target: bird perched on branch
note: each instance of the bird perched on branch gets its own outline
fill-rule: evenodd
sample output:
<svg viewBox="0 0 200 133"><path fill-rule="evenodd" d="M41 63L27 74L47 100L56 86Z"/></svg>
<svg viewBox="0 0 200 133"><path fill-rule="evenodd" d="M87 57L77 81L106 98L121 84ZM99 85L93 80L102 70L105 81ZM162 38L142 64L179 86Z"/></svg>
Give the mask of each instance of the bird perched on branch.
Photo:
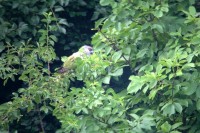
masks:
<svg viewBox="0 0 200 133"><path fill-rule="evenodd" d="M77 58L81 58L82 59L86 57L91 55L92 53L93 55L93 48L91 46L85 45L81 47L78 51L79 52L74 53L65 60L63 66L57 71L60 73L65 73L69 71L70 70L75 68L75 61Z"/></svg>

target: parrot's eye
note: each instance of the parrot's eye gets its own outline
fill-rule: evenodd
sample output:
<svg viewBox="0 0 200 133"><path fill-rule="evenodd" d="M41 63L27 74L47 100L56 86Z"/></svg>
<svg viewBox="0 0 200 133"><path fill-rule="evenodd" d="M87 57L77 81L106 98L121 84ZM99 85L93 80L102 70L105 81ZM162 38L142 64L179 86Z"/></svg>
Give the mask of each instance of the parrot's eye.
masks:
<svg viewBox="0 0 200 133"><path fill-rule="evenodd" d="M93 48L90 46L85 45L84 47L83 45L84 53L87 53L85 54L89 55L93 54Z"/></svg>
<svg viewBox="0 0 200 133"><path fill-rule="evenodd" d="M90 51L94 50L90 47L87 49Z"/></svg>

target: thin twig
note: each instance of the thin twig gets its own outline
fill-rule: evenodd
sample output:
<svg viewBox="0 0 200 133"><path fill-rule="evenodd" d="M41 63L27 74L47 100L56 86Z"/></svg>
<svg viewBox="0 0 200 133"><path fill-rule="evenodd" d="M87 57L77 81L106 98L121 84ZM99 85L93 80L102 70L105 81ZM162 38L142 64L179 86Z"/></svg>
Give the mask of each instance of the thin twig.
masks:
<svg viewBox="0 0 200 133"><path fill-rule="evenodd" d="M107 41L111 43L114 50L121 50L115 45L118 44L117 42L112 40L109 38L99 29L98 31L103 35L106 40L107 38ZM131 64L129 59L128 61L122 52L122 58L126 61L127 65L128 63L131 68Z"/></svg>
<svg viewBox="0 0 200 133"><path fill-rule="evenodd" d="M54 18L56 18L55 23L56 21L56 25L58 26L58 29L60 27L58 21L58 20L52 8L50 6L50 9L52 13Z"/></svg>
<svg viewBox="0 0 200 133"><path fill-rule="evenodd" d="M40 126L42 130L42 133L45 133L44 124L43 123L41 114L39 109L38 106L37 107L38 109L37 109L40 121Z"/></svg>

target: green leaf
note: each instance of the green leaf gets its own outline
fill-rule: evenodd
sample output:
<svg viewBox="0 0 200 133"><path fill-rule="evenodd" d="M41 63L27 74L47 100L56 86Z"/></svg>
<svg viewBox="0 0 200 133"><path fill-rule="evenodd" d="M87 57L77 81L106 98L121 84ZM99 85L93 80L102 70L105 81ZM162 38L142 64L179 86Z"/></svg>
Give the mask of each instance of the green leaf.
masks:
<svg viewBox="0 0 200 133"><path fill-rule="evenodd" d="M125 47L127 48L123 48L123 50L122 50L125 55L129 55L131 52L131 48L129 47Z"/></svg>
<svg viewBox="0 0 200 133"><path fill-rule="evenodd" d="M118 24L117 22L115 26L117 31L120 31L122 29L122 25L121 22L118 22Z"/></svg>
<svg viewBox="0 0 200 133"><path fill-rule="evenodd" d="M186 82L185 85L185 87L183 87L182 92L186 95L191 95L196 91L197 87L198 84L195 82L189 82L191 83Z"/></svg>
<svg viewBox="0 0 200 133"><path fill-rule="evenodd" d="M115 63L119 60L122 55L122 50L115 52L112 57L112 59L114 62Z"/></svg>
<svg viewBox="0 0 200 133"><path fill-rule="evenodd" d="M144 71L148 71L149 72L153 70L153 66L148 64L140 68L139 72Z"/></svg>
<svg viewBox="0 0 200 133"><path fill-rule="evenodd" d="M123 73L123 68L120 68L116 70L112 73L109 73L110 76L121 76Z"/></svg>
<svg viewBox="0 0 200 133"><path fill-rule="evenodd" d="M94 106L97 107L98 107L98 106L103 104L101 100L95 100L94 102ZM91 108L90 107L90 109L91 109Z"/></svg>
<svg viewBox="0 0 200 133"><path fill-rule="evenodd" d="M40 20L39 16L32 16L31 19L31 24L35 25L39 24Z"/></svg>
<svg viewBox="0 0 200 133"><path fill-rule="evenodd" d="M107 18L103 18L99 19L99 20L95 22L95 28L99 28L99 26L101 26L106 19Z"/></svg>
<svg viewBox="0 0 200 133"><path fill-rule="evenodd" d="M144 84L141 79L140 77L136 76L132 76L129 78L131 81L132 82L128 85L127 89L128 93L137 93L140 89L141 91L141 89Z"/></svg>
<svg viewBox="0 0 200 133"><path fill-rule="evenodd" d="M186 69L195 67L195 64L193 63L188 63L184 65L183 65L182 69Z"/></svg>
<svg viewBox="0 0 200 133"><path fill-rule="evenodd" d="M169 75L169 80L173 78L175 75L176 74L172 73Z"/></svg>
<svg viewBox="0 0 200 133"><path fill-rule="evenodd" d="M97 20L100 14L99 12L95 11L93 14L92 18L91 19L92 21Z"/></svg>
<svg viewBox="0 0 200 133"><path fill-rule="evenodd" d="M137 114L135 114L131 113L130 116L137 120L140 118Z"/></svg>
<svg viewBox="0 0 200 133"><path fill-rule="evenodd" d="M149 86L150 89L154 88L157 84L157 81L155 77L151 77L153 78L148 80L150 81Z"/></svg>
<svg viewBox="0 0 200 133"><path fill-rule="evenodd" d="M55 12L65 11L63 10L65 9L61 6L54 6L55 10Z"/></svg>
<svg viewBox="0 0 200 133"><path fill-rule="evenodd" d="M66 29L64 27L60 26L58 28L61 33L66 34Z"/></svg>
<svg viewBox="0 0 200 133"><path fill-rule="evenodd" d="M110 80L111 76L108 76L104 77L102 82L105 84L109 84L110 82Z"/></svg>
<svg viewBox="0 0 200 133"><path fill-rule="evenodd" d="M188 99L180 99L176 101L178 102L183 106L188 107L189 102Z"/></svg>
<svg viewBox="0 0 200 133"><path fill-rule="evenodd" d="M167 133L170 132L171 128L171 126L168 122L167 120L165 123L161 125L161 129L163 133Z"/></svg>
<svg viewBox="0 0 200 133"><path fill-rule="evenodd" d="M148 84L144 87L143 92L144 93L146 93L149 88L149 85Z"/></svg>
<svg viewBox="0 0 200 133"><path fill-rule="evenodd" d="M200 110L200 99L198 99L196 103L196 106L197 110Z"/></svg>
<svg viewBox="0 0 200 133"><path fill-rule="evenodd" d="M162 111L163 109L163 114L166 115L172 116L170 115L175 114L175 107L173 103L169 102L168 103L164 105L161 109Z"/></svg>
<svg viewBox="0 0 200 133"><path fill-rule="evenodd" d="M200 44L200 37L194 36L191 41L191 43L195 45L196 44Z"/></svg>
<svg viewBox="0 0 200 133"><path fill-rule="evenodd" d="M177 76L179 76L183 75L182 70L180 69L178 69L176 73Z"/></svg>
<svg viewBox="0 0 200 133"><path fill-rule="evenodd" d="M70 0L65 0L64 2L64 6L67 6L68 5Z"/></svg>
<svg viewBox="0 0 200 133"><path fill-rule="evenodd" d="M147 50L147 48L145 48L141 50L137 53L136 57L138 58L141 58L146 54Z"/></svg>
<svg viewBox="0 0 200 133"><path fill-rule="evenodd" d="M187 60L189 64L192 60L194 56L194 54L190 54L189 56L188 54Z"/></svg>
<svg viewBox="0 0 200 133"><path fill-rule="evenodd" d="M157 11L153 12L154 16L158 18L162 17L163 16L163 12L159 10L155 10Z"/></svg>
<svg viewBox="0 0 200 133"><path fill-rule="evenodd" d="M82 111L86 114L88 114L88 109L86 108L82 108Z"/></svg>
<svg viewBox="0 0 200 133"><path fill-rule="evenodd" d="M35 101L37 104L41 102L41 97L38 93L35 97Z"/></svg>
<svg viewBox="0 0 200 133"><path fill-rule="evenodd" d="M196 10L194 6L190 6L189 8L189 12L191 16L195 17L196 14Z"/></svg>
<svg viewBox="0 0 200 133"><path fill-rule="evenodd" d="M184 123L180 122L179 122L174 124L173 124L171 129L173 130L177 128Z"/></svg>
<svg viewBox="0 0 200 133"><path fill-rule="evenodd" d="M199 98L200 98L200 86L198 86L198 88L196 90L196 97Z"/></svg>
<svg viewBox="0 0 200 133"><path fill-rule="evenodd" d="M156 73L161 73L162 67L161 63L160 65L159 63L156 67Z"/></svg>
<svg viewBox="0 0 200 133"><path fill-rule="evenodd" d="M150 27L153 29L155 29L161 33L163 33L163 27L161 25L157 24L154 24Z"/></svg>
<svg viewBox="0 0 200 133"><path fill-rule="evenodd" d="M154 90L156 89L152 90L151 89L149 96L150 99L154 99L154 98L156 95L158 91L159 90Z"/></svg>
<svg viewBox="0 0 200 133"><path fill-rule="evenodd" d="M55 42L57 42L57 37L53 35L48 36Z"/></svg>
<svg viewBox="0 0 200 133"><path fill-rule="evenodd" d="M169 7L168 4L164 4L161 8L162 11L164 12L168 12L169 11Z"/></svg>
<svg viewBox="0 0 200 133"><path fill-rule="evenodd" d="M0 52L2 52L5 48L5 47L1 41L0 43Z"/></svg>
<svg viewBox="0 0 200 133"><path fill-rule="evenodd" d="M106 47L105 48L105 54L107 55L112 51L112 47L108 46Z"/></svg>
<svg viewBox="0 0 200 133"><path fill-rule="evenodd" d="M175 110L181 114L182 112L182 107L180 103L174 103L175 107Z"/></svg>
<svg viewBox="0 0 200 133"><path fill-rule="evenodd" d="M61 24L68 26L69 26L69 25L66 19L60 19L58 23Z"/></svg>
<svg viewBox="0 0 200 133"><path fill-rule="evenodd" d="M103 29L109 28L113 23L110 19L106 19L104 22L103 27Z"/></svg>
<svg viewBox="0 0 200 133"><path fill-rule="evenodd" d="M174 130L176 131L172 131L169 133L183 133L179 131Z"/></svg>
<svg viewBox="0 0 200 133"><path fill-rule="evenodd" d="M46 112L44 113L47 114L49 110L46 106L42 106L40 109L40 111Z"/></svg>
<svg viewBox="0 0 200 133"><path fill-rule="evenodd" d="M100 0L100 4L103 6L109 6L107 5L111 4L115 2L112 0Z"/></svg>

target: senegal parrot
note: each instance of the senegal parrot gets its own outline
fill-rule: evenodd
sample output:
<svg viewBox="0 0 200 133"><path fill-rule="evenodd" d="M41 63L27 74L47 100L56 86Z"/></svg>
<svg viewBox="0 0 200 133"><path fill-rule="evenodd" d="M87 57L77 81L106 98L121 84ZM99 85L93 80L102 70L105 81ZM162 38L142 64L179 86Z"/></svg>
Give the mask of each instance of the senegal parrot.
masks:
<svg viewBox="0 0 200 133"><path fill-rule="evenodd" d="M65 60L63 65L58 71L59 73L63 73L67 72L72 69L74 69L75 66L74 65L76 59L79 58L83 59L84 58L91 55L92 53L93 55L93 48L91 46L85 45L83 46L78 50L79 51L74 53Z"/></svg>

